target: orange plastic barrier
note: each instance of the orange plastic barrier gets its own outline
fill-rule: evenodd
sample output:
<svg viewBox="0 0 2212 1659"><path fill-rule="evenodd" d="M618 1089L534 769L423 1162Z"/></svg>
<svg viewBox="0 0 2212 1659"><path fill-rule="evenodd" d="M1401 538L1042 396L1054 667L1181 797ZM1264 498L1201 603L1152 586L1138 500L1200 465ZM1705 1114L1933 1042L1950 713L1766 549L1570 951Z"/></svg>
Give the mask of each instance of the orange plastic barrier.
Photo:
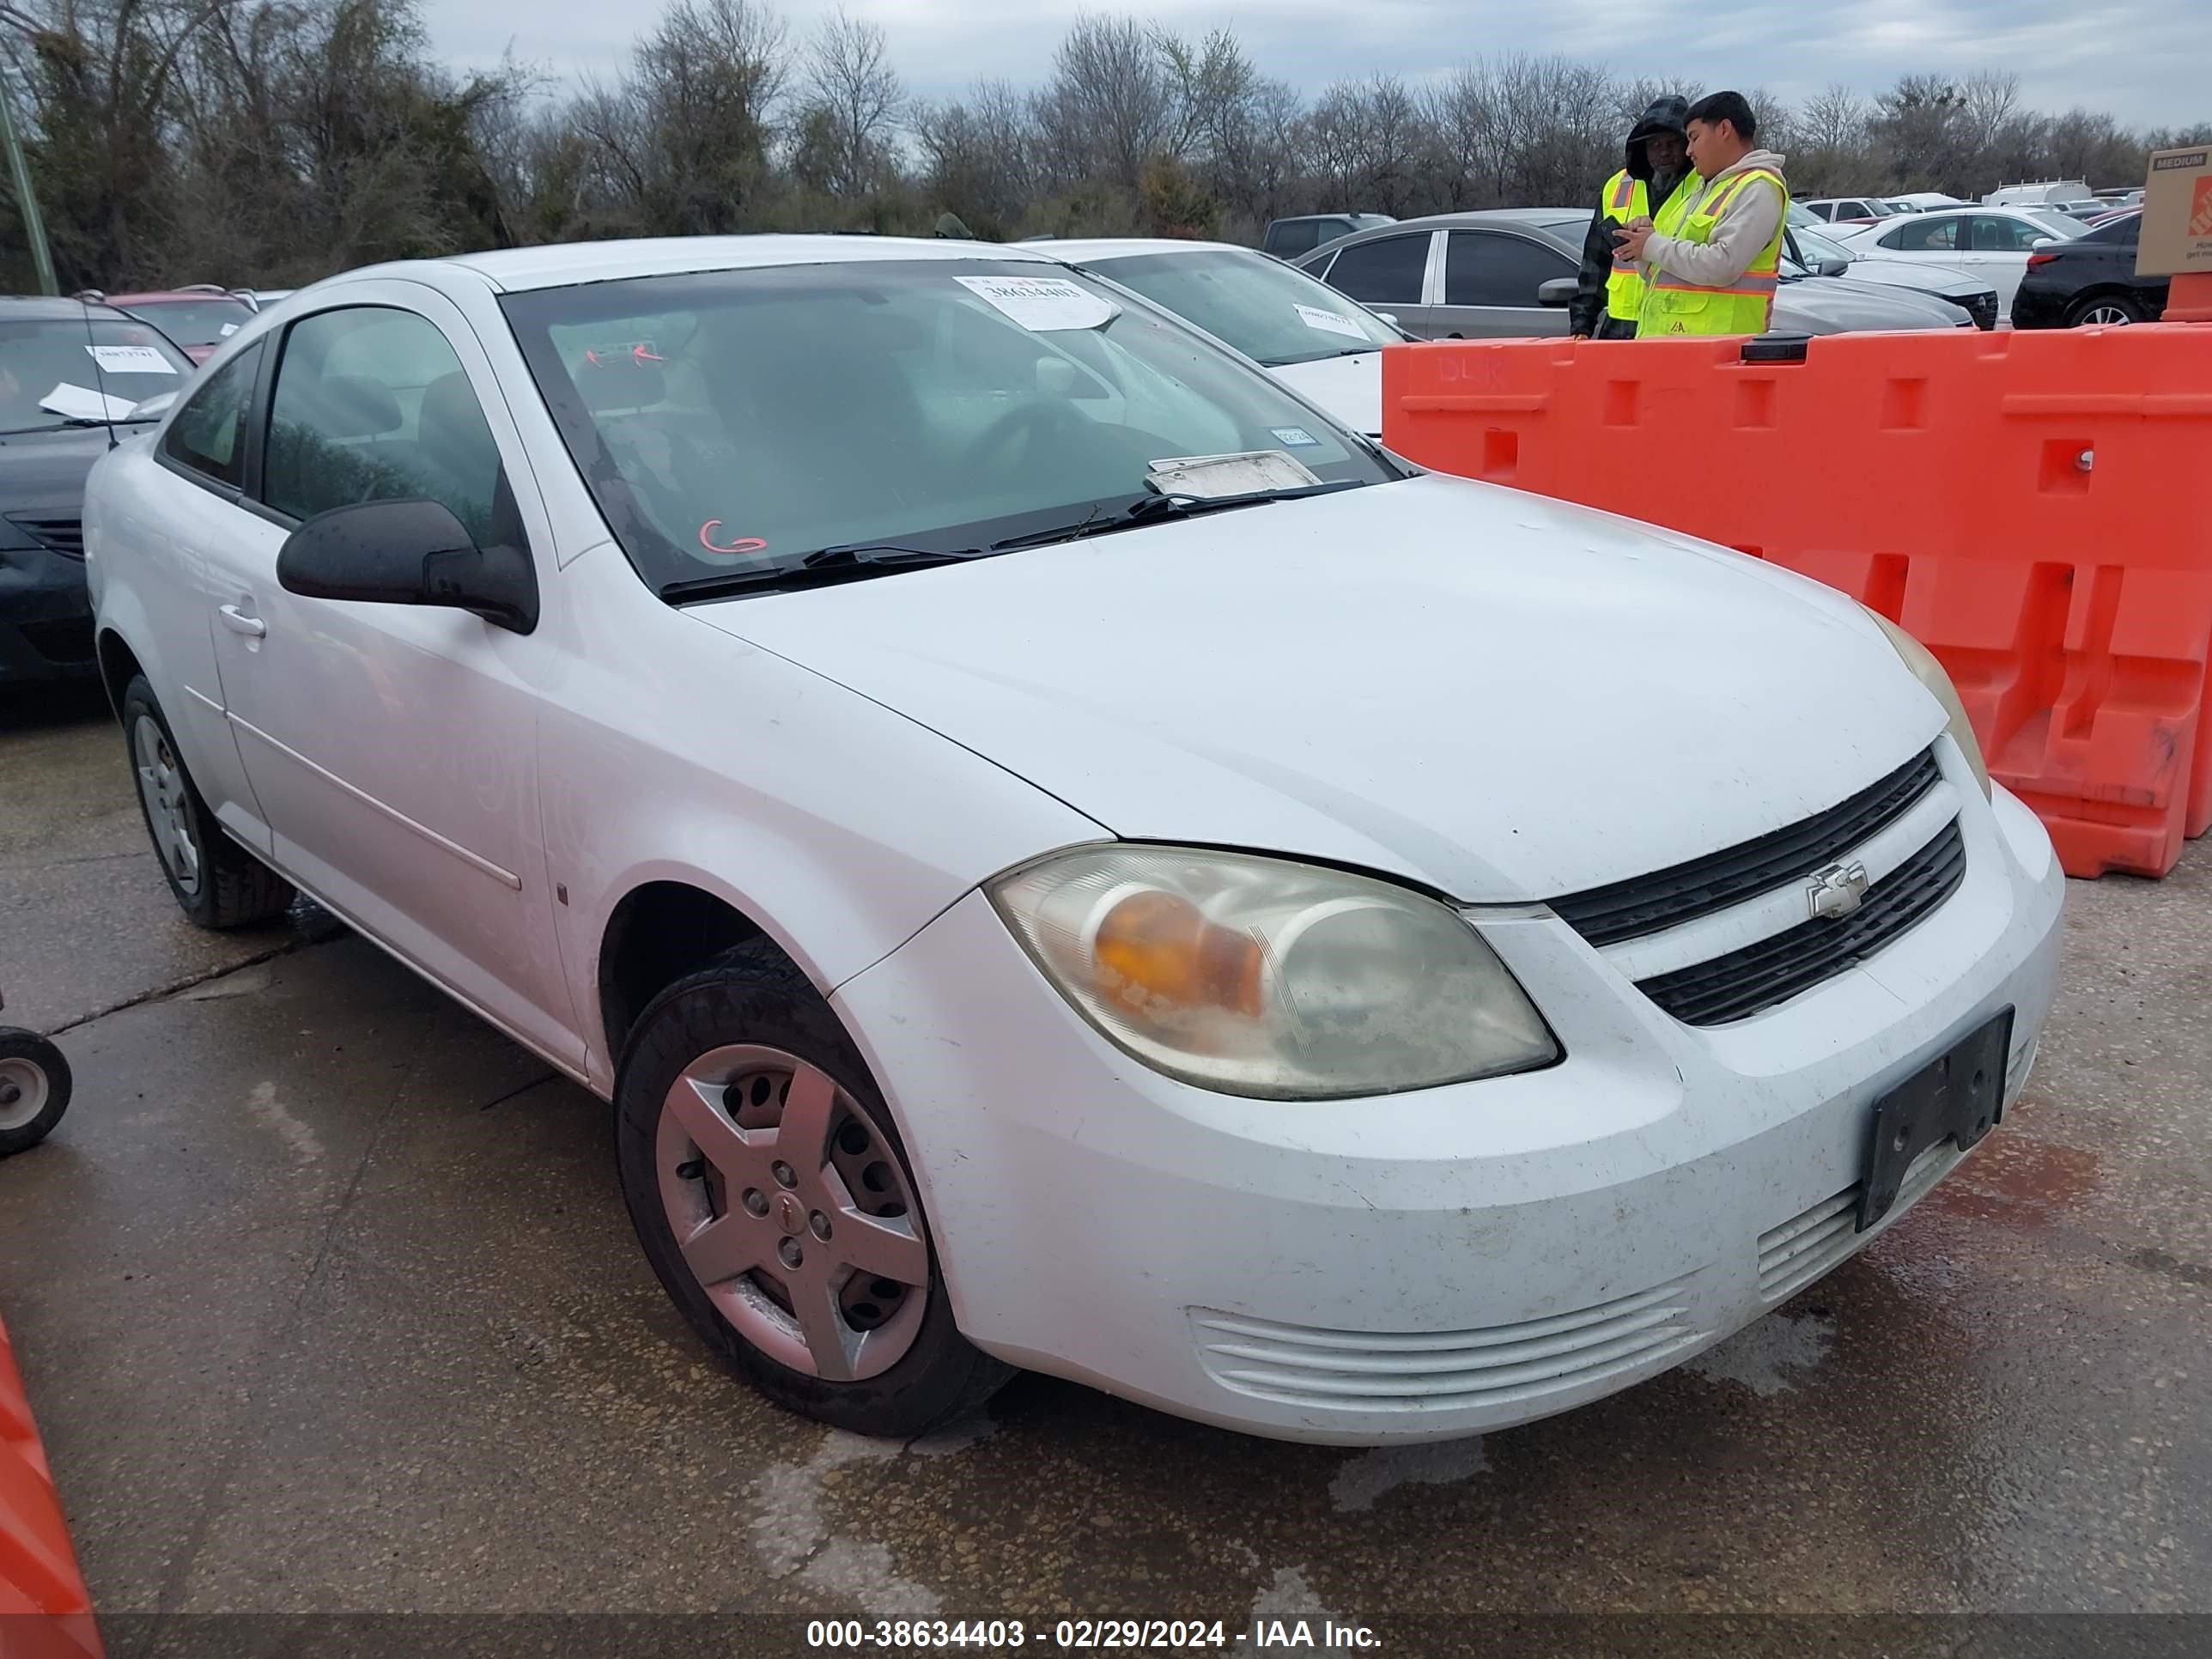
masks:
<svg viewBox="0 0 2212 1659"><path fill-rule="evenodd" d="M2111 868L2161 876L2212 820L2212 512L2203 480L2212 465L2212 327L2166 325L2051 331L1837 335L1813 339L1800 361L1746 362L1742 339L1444 342L1389 348L1383 356L1384 441L1412 461L1660 523L1784 565L1838 587L1897 621L1929 647L1953 675L1994 775L2039 812L2070 875L2094 876Z"/></svg>
<svg viewBox="0 0 2212 1659"><path fill-rule="evenodd" d="M76 1566L62 1513L4 1329L0 1325L0 1659L101 1659L103 1650L96 1631L87 1589Z"/></svg>

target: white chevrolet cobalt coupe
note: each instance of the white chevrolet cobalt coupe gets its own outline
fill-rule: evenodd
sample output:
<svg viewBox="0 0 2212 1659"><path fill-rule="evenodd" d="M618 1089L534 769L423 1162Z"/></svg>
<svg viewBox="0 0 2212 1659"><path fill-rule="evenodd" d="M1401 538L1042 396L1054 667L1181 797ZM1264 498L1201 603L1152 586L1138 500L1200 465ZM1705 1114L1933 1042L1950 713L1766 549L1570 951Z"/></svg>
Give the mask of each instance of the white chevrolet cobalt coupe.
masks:
<svg viewBox="0 0 2212 1659"><path fill-rule="evenodd" d="M1948 679L1914 641L1835 592L1723 550L1532 495L1408 471L1261 371L1134 295L1022 249L887 240L746 238L542 248L364 270L302 291L226 341L160 426L101 461L85 505L99 648L154 841L185 913L212 928L266 918L298 889L615 1107L620 1185L653 1267L705 1343L779 1402L860 1431L908 1436L970 1407L1019 1365L1265 1436L1356 1444L1463 1436L1559 1412L1677 1364L1834 1268L1944 1176L2018 1094L2052 994L2063 881L2036 818L1990 780Z"/></svg>

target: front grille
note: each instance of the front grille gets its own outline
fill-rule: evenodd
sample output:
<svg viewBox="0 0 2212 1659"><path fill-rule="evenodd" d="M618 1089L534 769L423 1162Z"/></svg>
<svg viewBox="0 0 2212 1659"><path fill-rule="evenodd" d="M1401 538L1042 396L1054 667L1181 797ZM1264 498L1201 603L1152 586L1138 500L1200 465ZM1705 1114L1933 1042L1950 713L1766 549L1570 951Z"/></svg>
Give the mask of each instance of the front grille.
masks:
<svg viewBox="0 0 2212 1659"><path fill-rule="evenodd" d="M1664 1011L1689 1025L1708 1026L1741 1019L1788 1000L1859 963L1923 919L1957 888L1965 875L1966 850L1955 817L1941 833L1868 890L1858 908L1842 917L1815 918L1748 946L1683 969L1638 981L1638 988Z"/></svg>
<svg viewBox="0 0 2212 1659"><path fill-rule="evenodd" d="M1984 331L1993 331L1996 326L1999 308L1997 297L1994 290L1983 290L1968 300L1960 302L1971 316L1976 327Z"/></svg>
<svg viewBox="0 0 2212 1659"><path fill-rule="evenodd" d="M95 653L94 624L89 618L67 618L18 624L17 632L31 647L49 662L64 666L78 666L93 661Z"/></svg>
<svg viewBox="0 0 2212 1659"><path fill-rule="evenodd" d="M77 516L39 516L9 514L9 520L44 547L72 558L83 558L83 535L81 518Z"/></svg>
<svg viewBox="0 0 2212 1659"><path fill-rule="evenodd" d="M1909 810L1941 781L1940 770L1931 749L1832 809L1747 843L1648 875L1551 901L1551 908L1596 947L1674 927L1725 908L1819 870L1855 848Z"/></svg>
<svg viewBox="0 0 2212 1659"><path fill-rule="evenodd" d="M1310 1328L1203 1310L1191 1310L1202 1363L1216 1381L1238 1392L1281 1403L1318 1409L1409 1413L1524 1402L1651 1366L1705 1339L1689 1311L1692 1276L1570 1313L1468 1331L1398 1334Z"/></svg>

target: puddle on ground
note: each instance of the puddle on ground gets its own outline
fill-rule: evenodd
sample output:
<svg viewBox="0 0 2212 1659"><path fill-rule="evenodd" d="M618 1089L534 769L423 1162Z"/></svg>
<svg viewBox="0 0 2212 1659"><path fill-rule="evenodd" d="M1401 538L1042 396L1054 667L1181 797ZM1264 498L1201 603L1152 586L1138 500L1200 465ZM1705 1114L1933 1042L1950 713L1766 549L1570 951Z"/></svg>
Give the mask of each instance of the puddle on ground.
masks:
<svg viewBox="0 0 2212 1659"><path fill-rule="evenodd" d="M1945 1213L2033 1226L2056 1218L2083 1196L2102 1187L2100 1159L2087 1152L1999 1130L1931 1194L1928 1202Z"/></svg>

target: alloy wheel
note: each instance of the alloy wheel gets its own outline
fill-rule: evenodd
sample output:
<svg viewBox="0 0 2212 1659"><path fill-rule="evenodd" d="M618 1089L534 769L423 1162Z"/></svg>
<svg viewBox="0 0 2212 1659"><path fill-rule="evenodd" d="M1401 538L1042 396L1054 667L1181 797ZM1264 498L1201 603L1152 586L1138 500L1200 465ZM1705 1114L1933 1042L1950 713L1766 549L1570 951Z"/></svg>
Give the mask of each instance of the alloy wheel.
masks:
<svg viewBox="0 0 2212 1659"><path fill-rule="evenodd" d="M2081 321L2083 325L2110 325L2130 324L2133 320L2131 315L2123 308L2110 303L2101 303L2091 307L2081 314Z"/></svg>
<svg viewBox="0 0 2212 1659"><path fill-rule="evenodd" d="M884 1372L912 1347L927 1306L931 1259L903 1168L862 1107L821 1069L776 1048L748 1045L720 1048L701 1056L680 1073L664 1100L655 1138L658 1183L667 1219L688 1268L731 1325L762 1352L793 1370L833 1382L860 1381Z"/></svg>
<svg viewBox="0 0 2212 1659"><path fill-rule="evenodd" d="M186 896L197 896L202 882L201 854L194 836L184 774L166 732L151 715L140 713L132 732L133 758L141 797L157 851L170 877Z"/></svg>

